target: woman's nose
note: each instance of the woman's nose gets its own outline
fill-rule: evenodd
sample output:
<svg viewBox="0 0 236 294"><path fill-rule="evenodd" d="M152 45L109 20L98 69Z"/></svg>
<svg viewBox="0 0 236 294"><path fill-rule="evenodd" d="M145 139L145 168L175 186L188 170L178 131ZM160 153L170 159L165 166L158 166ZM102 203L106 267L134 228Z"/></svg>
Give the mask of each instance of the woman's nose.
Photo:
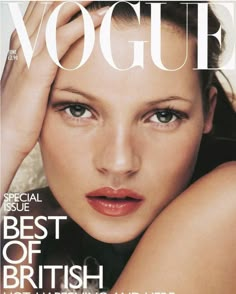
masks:
<svg viewBox="0 0 236 294"><path fill-rule="evenodd" d="M116 176L120 175L127 176L134 174L138 172L141 166L141 158L138 152L138 146L136 145L136 141L132 132L125 129L121 127L117 128L110 129L110 130L107 134L103 134L96 147L95 165L97 170L102 173Z"/></svg>

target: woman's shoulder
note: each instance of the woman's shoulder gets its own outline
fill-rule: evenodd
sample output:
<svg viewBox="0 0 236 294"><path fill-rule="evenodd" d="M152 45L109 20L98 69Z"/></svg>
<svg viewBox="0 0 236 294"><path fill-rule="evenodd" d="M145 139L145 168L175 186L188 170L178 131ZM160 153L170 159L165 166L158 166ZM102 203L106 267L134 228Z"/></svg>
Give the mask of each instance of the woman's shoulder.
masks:
<svg viewBox="0 0 236 294"><path fill-rule="evenodd" d="M219 165L214 169L202 177L192 185L183 193L182 198L176 207L178 211L177 215L183 217L177 226L176 231L180 233L176 235L182 239L186 252L183 256L183 259L193 255L197 258L193 258L194 262L190 271L190 281L195 275L199 275L199 283L203 282L202 290L206 289L204 293L212 293L213 289L219 289L213 293L231 292L236 286L235 278L236 266L236 253L235 249L236 243L236 171L236 161L231 161ZM204 279L206 284L204 287Z"/></svg>
<svg viewBox="0 0 236 294"><path fill-rule="evenodd" d="M163 289L173 290L177 293L232 293L236 286L235 276L236 268L236 253L235 249L236 243L236 162L228 162L220 165L202 177L191 185L178 197L168 205L154 221L147 230L134 253L132 258L125 270L121 280L114 286L114 291L120 290L122 285L130 285L135 284L137 288L143 289L143 272L148 271L150 274L145 278L146 284L150 289L156 287ZM142 271L137 268L137 264L141 264ZM135 275L132 274L135 267Z"/></svg>
<svg viewBox="0 0 236 294"><path fill-rule="evenodd" d="M236 161L229 161L223 163L219 165L208 173L200 178L197 182L199 186L208 186L209 184L209 189L212 190L220 191L224 191L224 195L227 192L231 194L231 190L232 188L236 199Z"/></svg>
<svg viewBox="0 0 236 294"><path fill-rule="evenodd" d="M234 220L236 229L236 161L230 161L221 164L200 178L186 189L180 197L184 204L189 205L189 212L192 213L192 216L198 218L199 216L203 217L205 211L206 220L208 217L209 221L204 224L207 226L212 224L211 220L215 218L215 223L219 223L223 224L223 220L226 224L232 220ZM236 233L235 235L235 242L236 240Z"/></svg>
<svg viewBox="0 0 236 294"><path fill-rule="evenodd" d="M233 161L226 162L222 164L221 164L215 168L212 172L214 175L220 177L222 183L229 184L229 187L233 187L236 188L236 162L235 160ZM223 187L226 189L227 189L227 187Z"/></svg>
<svg viewBox="0 0 236 294"><path fill-rule="evenodd" d="M224 220L226 224L234 220L234 226L236 230L236 183L236 161L230 161L225 163L221 164L198 180L187 189L186 193L190 195L190 199L196 206L203 211L206 210L206 215L209 219L218 217L218 219L215 219L216 223L223 223ZM235 235L235 242L236 240L236 233Z"/></svg>

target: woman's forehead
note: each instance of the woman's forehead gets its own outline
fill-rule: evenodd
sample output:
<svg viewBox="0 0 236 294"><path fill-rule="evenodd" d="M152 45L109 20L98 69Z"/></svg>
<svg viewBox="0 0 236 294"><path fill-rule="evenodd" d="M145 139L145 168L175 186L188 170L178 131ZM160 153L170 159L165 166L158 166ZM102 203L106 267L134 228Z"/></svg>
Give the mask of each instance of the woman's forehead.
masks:
<svg viewBox="0 0 236 294"><path fill-rule="evenodd" d="M101 36L104 36L104 31L101 33L100 27L96 29L95 36L96 34L95 42L92 54L89 59L96 57L103 53L103 58L105 55L105 63L107 58L106 52L101 52L102 42L104 39L106 42L106 51L108 52L108 47L111 47L111 54L116 61L117 62L124 62L124 59L127 59L128 67L131 65L134 57L134 48L137 44L135 43L143 43L146 61L151 58L150 54L151 52L152 44L155 44L155 48L160 49L162 62L165 64L171 62L173 66L165 67L172 69L182 65L187 55L188 63L193 62L192 67L195 67L195 62L196 42L195 38L188 34L176 25L162 20L161 27L161 32L160 41L158 38L158 28L151 37L151 24L149 19L146 19L141 25L133 21L129 23L120 21L112 21L109 36L101 38ZM67 53L65 57L66 63L74 62L73 67L80 63L79 62L83 53L84 47L84 38L78 40ZM152 52L152 56L158 53Z"/></svg>
<svg viewBox="0 0 236 294"><path fill-rule="evenodd" d="M173 69L180 67L185 62L184 66L180 69L175 71L164 71L157 67L153 62L151 54L151 39L150 26L147 21L145 24L139 26L129 25L124 25L120 26L116 24L112 26L111 33L111 45L112 57L117 67L121 69L127 68L132 65L134 57L134 41L145 41L143 53L144 67L135 67L129 70L118 70L113 68L105 59L101 51L99 40L100 29L96 29L96 42L92 53L88 61L80 68L74 71L70 71L60 70L55 83L59 87L79 83L86 86L95 84L99 84L101 88L105 86L111 88L115 91L121 90L121 85L123 85L122 89L128 91L133 87L143 87L152 85L151 90L157 89L165 91L170 90L170 86L194 91L194 88L199 87L198 73L193 69L195 65L195 57L196 43L193 38L186 40L184 33L166 22L162 27L161 54L162 63L168 68ZM82 39L74 44L62 61L63 66L67 68L74 68L81 60L84 44Z"/></svg>

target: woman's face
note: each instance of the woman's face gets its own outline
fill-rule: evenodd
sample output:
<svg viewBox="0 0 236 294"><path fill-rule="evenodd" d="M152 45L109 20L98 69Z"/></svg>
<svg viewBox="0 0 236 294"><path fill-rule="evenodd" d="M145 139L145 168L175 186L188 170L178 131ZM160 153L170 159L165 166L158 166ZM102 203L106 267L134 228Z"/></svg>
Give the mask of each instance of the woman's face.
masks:
<svg viewBox="0 0 236 294"><path fill-rule="evenodd" d="M193 172L202 134L211 128L211 116L204 119L198 73L193 70L195 45L194 40L190 40L187 64L180 70L171 72L159 70L152 62L150 54L150 43L145 43L144 69L134 68L128 71L119 71L114 69L103 59L98 42L88 62L80 69L76 71L59 70L52 92L40 140L48 183L55 197L71 218L93 237L104 242L121 243L134 239L144 230L170 201L186 188ZM128 67L132 64L133 52L131 40L150 40L150 26L147 24L139 26L116 25L112 26L112 47L114 59L118 67ZM165 23L163 27L162 53L162 61L168 67L176 68L183 63L185 56L185 35ZM84 41L78 41L63 59L63 66L70 68L74 67L79 63Z"/></svg>

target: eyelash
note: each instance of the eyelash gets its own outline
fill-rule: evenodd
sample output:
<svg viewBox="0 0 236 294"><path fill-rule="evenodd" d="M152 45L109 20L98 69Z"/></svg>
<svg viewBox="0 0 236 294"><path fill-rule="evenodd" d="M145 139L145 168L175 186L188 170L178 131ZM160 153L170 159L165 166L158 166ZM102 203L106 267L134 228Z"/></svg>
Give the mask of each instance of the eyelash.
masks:
<svg viewBox="0 0 236 294"><path fill-rule="evenodd" d="M67 104L56 106L58 107L57 111L62 112L64 112L64 116L65 114L67 118L78 121L78 120L80 121L86 119L90 119L94 117L93 112L89 106L79 103L70 103L72 104ZM82 113L77 116L75 114L75 112L73 115L73 111L76 112L80 112ZM89 111L90 115L86 114L87 111L88 113Z"/></svg>
<svg viewBox="0 0 236 294"><path fill-rule="evenodd" d="M156 109L151 112L151 114L145 115L146 117L144 120L145 123L150 123L154 125L154 127L161 128L169 128L174 127L183 120L188 118L188 115L184 112L175 109L171 107L167 107L167 108L160 109ZM90 107L81 103L76 103L64 104L65 103L58 105L55 107L59 109L56 110L63 113L66 117L68 119L72 120L76 122L81 122L85 120L94 118L94 110ZM164 117L166 116L170 116L168 121L164 122L159 120L161 115ZM72 111L82 112L78 116L74 115ZM86 111L87 112L91 113L88 116L88 113L86 115ZM151 118L155 117L155 119Z"/></svg>
<svg viewBox="0 0 236 294"><path fill-rule="evenodd" d="M158 109L157 109L153 111L152 112L145 121L145 122L149 122L153 124L157 127L161 127L164 128L168 127L172 127L179 123L183 120L188 118L188 115L184 112L177 110L171 107L166 107L168 108ZM160 121L160 117L162 114L163 118L167 115L169 115L170 116L169 121L163 122L164 121ZM153 121L152 119L155 115L157 121Z"/></svg>

